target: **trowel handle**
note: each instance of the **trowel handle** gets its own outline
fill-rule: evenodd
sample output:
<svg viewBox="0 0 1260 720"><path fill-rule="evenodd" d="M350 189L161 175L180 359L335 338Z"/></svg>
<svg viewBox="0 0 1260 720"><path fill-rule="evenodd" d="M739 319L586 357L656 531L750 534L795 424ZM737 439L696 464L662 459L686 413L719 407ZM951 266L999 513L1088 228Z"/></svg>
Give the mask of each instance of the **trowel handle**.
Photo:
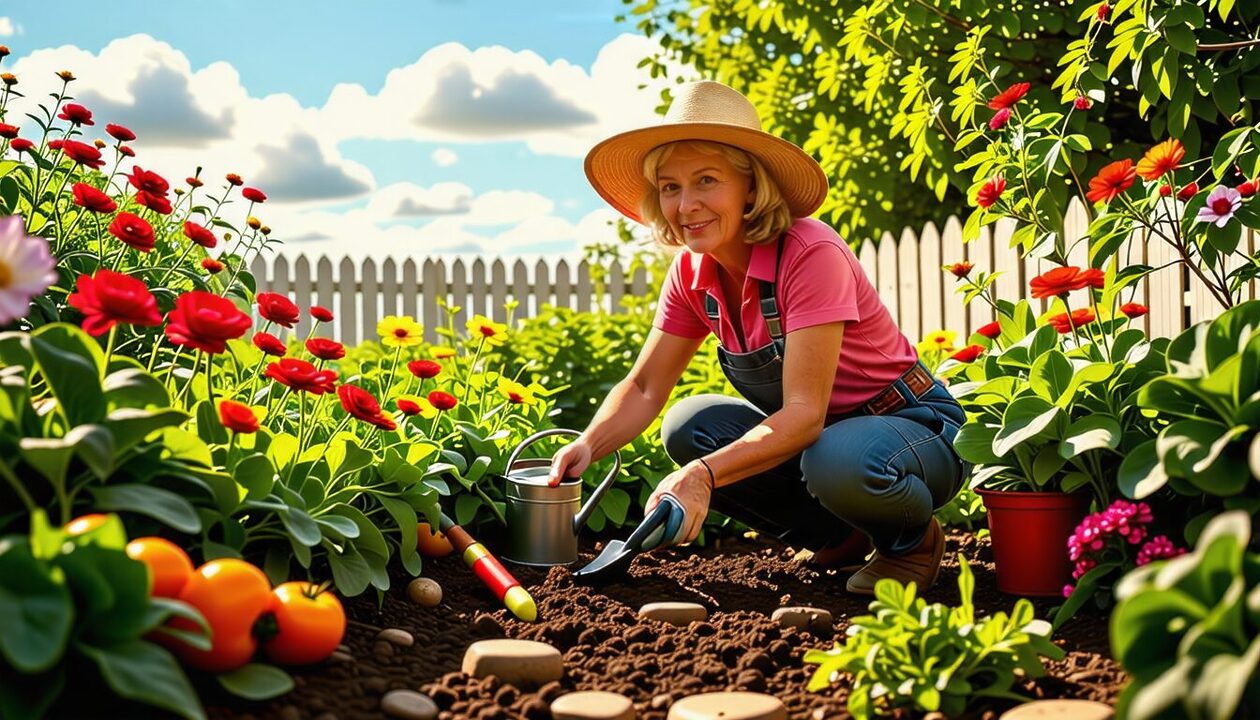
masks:
<svg viewBox="0 0 1260 720"><path fill-rule="evenodd" d="M642 542L642 550L648 550L676 545L684 538L678 536L683 532L686 518L686 513L681 503L671 495L663 495L657 506L645 521L655 520L658 524Z"/></svg>

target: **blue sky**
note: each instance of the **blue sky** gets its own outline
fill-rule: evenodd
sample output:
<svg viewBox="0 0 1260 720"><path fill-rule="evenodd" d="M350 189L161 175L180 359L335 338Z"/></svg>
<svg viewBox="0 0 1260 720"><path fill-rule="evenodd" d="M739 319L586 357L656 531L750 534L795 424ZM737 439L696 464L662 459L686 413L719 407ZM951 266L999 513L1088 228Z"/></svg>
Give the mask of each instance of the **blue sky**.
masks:
<svg viewBox="0 0 1260 720"><path fill-rule="evenodd" d="M69 68L79 77L71 90L101 121L129 123L138 134L136 163L179 179L201 163L210 179L235 170L270 194L264 218L288 244L286 252L311 254L574 253L583 242L605 239L612 213L587 185L580 163L586 148L606 135L651 120L660 84L640 92L636 85L648 81L634 65L654 47L628 23L614 21L627 7L619 0L430 0L423 2L222 2L177 7L149 0L114 3L9 0L0 7L0 42L12 48L4 67L17 73L30 99L56 87L51 70Z"/></svg>

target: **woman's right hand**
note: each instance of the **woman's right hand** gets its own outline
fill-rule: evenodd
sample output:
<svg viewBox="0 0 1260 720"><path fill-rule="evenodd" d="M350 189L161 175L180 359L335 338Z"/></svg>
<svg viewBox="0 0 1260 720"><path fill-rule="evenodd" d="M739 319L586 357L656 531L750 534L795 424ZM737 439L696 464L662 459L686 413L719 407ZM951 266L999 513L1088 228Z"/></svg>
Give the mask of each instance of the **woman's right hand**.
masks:
<svg viewBox="0 0 1260 720"><path fill-rule="evenodd" d="M584 438L580 437L578 439L562 448L553 458L547 484L551 487L556 487L566 478L577 478L591 465L592 451Z"/></svg>

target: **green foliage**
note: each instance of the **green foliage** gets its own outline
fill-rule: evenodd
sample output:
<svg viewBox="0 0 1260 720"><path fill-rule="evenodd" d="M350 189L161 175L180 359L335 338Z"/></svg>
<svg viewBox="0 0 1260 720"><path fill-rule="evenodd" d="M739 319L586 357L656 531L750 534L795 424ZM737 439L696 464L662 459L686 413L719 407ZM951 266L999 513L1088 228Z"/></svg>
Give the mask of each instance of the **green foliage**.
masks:
<svg viewBox="0 0 1260 720"><path fill-rule="evenodd" d="M1030 99L1048 111L1033 123L1049 130L1038 145L1041 155L1054 154L1037 185L1039 207L1065 209L1072 175L1089 177L1106 162L1167 135L1181 139L1194 156L1237 123L1254 123L1254 101L1260 97L1260 45L1249 35L1260 16L1260 5L1226 0L1205 3L1182 0L1120 0L1105 21L1098 19L1099 2L1017 3L976 0L834 0L811 3L734 0L625 0L637 29L660 42L661 52L642 61L654 78L670 73L666 63L682 63L685 77L709 77L733 86L749 95L769 131L794 142L818 157L833 185L820 213L854 243L941 218L941 207L959 206L976 189L961 151L983 136L992 112L982 106L1009 84L1031 82ZM1070 103L1080 94L1096 105L1090 112L1074 111ZM1011 156L1010 150L993 149L981 163Z"/></svg>
<svg viewBox="0 0 1260 720"><path fill-rule="evenodd" d="M843 645L837 642L831 650L808 650L805 663L818 663L808 687L812 692L830 686L834 673L844 673L852 677L847 709L858 720L909 711L913 714L940 712L949 717L957 717L980 698L1028 699L1011 691L1019 677L1035 678L1045 674L1041 658L1062 659L1065 653L1050 641L1050 624L1034 618L1034 608L1027 599L1018 599L1009 617L1004 611L977 620L972 602L974 576L960 553L959 606L952 607L918 598L914 582L906 586L887 578L878 581L869 615L853 618Z"/></svg>
<svg viewBox="0 0 1260 720"><path fill-rule="evenodd" d="M1260 705L1260 555L1247 550L1252 525L1247 513L1232 511L1211 519L1191 553L1138 568L1124 577L1116 589L1120 601L1110 621L1111 645L1116 657L1132 678L1118 701L1118 715L1136 720L1190 717L1220 720L1237 717L1255 717Z"/></svg>
<svg viewBox="0 0 1260 720"><path fill-rule="evenodd" d="M6 619L0 626L0 713L5 717L42 717L67 690L82 688L98 676L118 696L195 720L205 717L195 693L175 657L145 637L174 615L205 625L198 611L183 603L149 597L146 567L125 554L126 535L116 515L92 531L73 537L49 526L42 509L32 515L30 537L11 535L0 539L0 615ZM208 647L208 638L192 638Z"/></svg>
<svg viewBox="0 0 1260 720"><path fill-rule="evenodd" d="M1130 497L1145 498L1168 486L1199 514L1186 525L1186 538L1191 542L1207 521L1225 509L1243 509L1255 518L1260 512L1260 387L1260 300L1235 306L1215 319L1190 327L1168 345L1164 371L1145 384L1135 399L1138 406L1168 419L1157 435L1134 448L1119 468L1119 486Z"/></svg>

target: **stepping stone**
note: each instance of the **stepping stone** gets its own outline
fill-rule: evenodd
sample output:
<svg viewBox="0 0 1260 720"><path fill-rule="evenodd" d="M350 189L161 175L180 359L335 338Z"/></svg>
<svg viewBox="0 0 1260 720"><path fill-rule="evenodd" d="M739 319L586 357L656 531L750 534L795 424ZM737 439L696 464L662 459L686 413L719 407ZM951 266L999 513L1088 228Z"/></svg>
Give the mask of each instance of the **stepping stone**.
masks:
<svg viewBox="0 0 1260 720"><path fill-rule="evenodd" d="M759 693L734 691L705 693L683 698L671 706L667 716L668 720L786 720L787 716L785 707L781 701L772 696Z"/></svg>
<svg viewBox="0 0 1260 720"><path fill-rule="evenodd" d="M398 628L387 628L379 632L376 637L377 640L382 640L401 647L411 647L414 643L414 637L408 632Z"/></svg>
<svg viewBox="0 0 1260 720"><path fill-rule="evenodd" d="M569 693L558 698L549 706L554 720L634 720L635 714L632 701L628 698L616 693L600 691L584 691Z"/></svg>
<svg viewBox="0 0 1260 720"><path fill-rule="evenodd" d="M562 655L558 649L542 642L513 639L490 639L475 642L468 647L462 662L462 672L478 678L494 675L504 682L520 686L535 686L561 679L564 669Z"/></svg>
<svg viewBox="0 0 1260 720"><path fill-rule="evenodd" d="M832 626L833 621L831 612L824 609L802 606L780 607L773 612L772 619L778 622L781 627L796 627L814 630L829 630Z"/></svg>
<svg viewBox="0 0 1260 720"><path fill-rule="evenodd" d="M425 607L435 607L441 603L442 597L442 588L437 582L430 578L422 577L412 580L407 587L408 597L414 602Z"/></svg>
<svg viewBox="0 0 1260 720"><path fill-rule="evenodd" d="M385 694L381 701L381 709L386 715L403 720L435 720L439 712L437 705L426 695L410 690L394 690Z"/></svg>
<svg viewBox="0 0 1260 720"><path fill-rule="evenodd" d="M693 621L703 621L708 619L708 611L703 605L685 602L656 602L646 604L641 607L638 613L640 617L649 618L684 627Z"/></svg>
<svg viewBox="0 0 1260 720"><path fill-rule="evenodd" d="M1108 720L1114 717L1114 709L1104 703L1079 699L1051 699L1034 701L1018 706L1004 713L999 720L1049 720L1053 718L1073 718L1073 720Z"/></svg>

